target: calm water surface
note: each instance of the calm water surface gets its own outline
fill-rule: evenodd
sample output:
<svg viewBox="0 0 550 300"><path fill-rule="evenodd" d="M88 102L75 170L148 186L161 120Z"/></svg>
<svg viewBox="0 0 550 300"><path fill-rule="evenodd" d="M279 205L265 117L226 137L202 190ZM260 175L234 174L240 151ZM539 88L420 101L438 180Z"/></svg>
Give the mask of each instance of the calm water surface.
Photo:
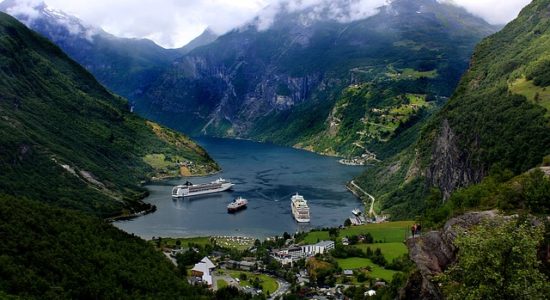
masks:
<svg viewBox="0 0 550 300"><path fill-rule="evenodd" d="M172 199L171 190L174 185L185 183L186 179L167 181L147 186L151 193L145 201L157 206L157 212L128 221L115 222L117 227L147 239L154 237L182 237L212 235L235 235L261 237L280 235L285 231L290 233L318 227L334 226L341 225L355 207L363 208L361 202L345 188L345 183L362 172L363 167L352 167L339 164L335 158L325 157L304 151L290 148L241 140L206 138L196 139L223 168L223 172L214 176L188 179L194 183L210 182L221 176L236 184L233 191L216 194L180 199ZM298 192L306 198L310 207L311 223L307 225L297 224L292 217L290 206L290 196ZM235 214L227 214L226 205L239 195L249 200L248 208Z"/></svg>

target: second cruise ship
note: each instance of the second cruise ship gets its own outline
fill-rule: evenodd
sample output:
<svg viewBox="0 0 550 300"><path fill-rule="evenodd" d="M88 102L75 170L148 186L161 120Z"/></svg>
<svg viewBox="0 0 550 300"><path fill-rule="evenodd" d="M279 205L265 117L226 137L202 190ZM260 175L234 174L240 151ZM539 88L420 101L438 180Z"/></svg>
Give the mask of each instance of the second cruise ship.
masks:
<svg viewBox="0 0 550 300"><path fill-rule="evenodd" d="M302 223L306 223L310 222L310 210L306 200L304 199L305 198L297 193L291 197L291 207L293 216L297 222Z"/></svg>

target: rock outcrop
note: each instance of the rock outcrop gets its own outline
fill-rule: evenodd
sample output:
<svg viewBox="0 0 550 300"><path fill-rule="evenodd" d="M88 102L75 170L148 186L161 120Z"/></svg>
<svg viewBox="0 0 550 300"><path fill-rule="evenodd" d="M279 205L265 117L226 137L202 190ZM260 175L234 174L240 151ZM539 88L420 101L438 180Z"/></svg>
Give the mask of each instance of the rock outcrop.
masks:
<svg viewBox="0 0 550 300"><path fill-rule="evenodd" d="M418 271L411 276L407 284L401 292L400 299L444 299L438 287L433 281L434 277L444 272L456 259L457 249L453 243L454 240L460 232L472 227L480 224L485 220L494 218L500 215L495 211L486 211L484 212L472 212L449 220L441 230L428 232L421 237L408 239L406 243L409 250L409 257L416 265Z"/></svg>
<svg viewBox="0 0 550 300"><path fill-rule="evenodd" d="M437 187L442 191L444 199L448 199L453 191L461 187L468 186L475 183L479 183L484 177L486 172L481 168L474 165L471 155L465 151L461 150L458 145L459 140L450 126L449 121L446 119L442 122L440 131L435 141L431 159L431 163L426 173L426 176L431 186Z"/></svg>

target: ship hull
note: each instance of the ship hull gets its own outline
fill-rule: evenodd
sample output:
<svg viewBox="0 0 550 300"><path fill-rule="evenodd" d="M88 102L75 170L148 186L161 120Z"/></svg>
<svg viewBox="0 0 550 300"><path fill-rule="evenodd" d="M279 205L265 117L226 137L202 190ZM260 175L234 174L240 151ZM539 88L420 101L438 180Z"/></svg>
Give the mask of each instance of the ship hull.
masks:
<svg viewBox="0 0 550 300"><path fill-rule="evenodd" d="M181 188L176 190L172 195L175 198L191 197L194 196L203 195L222 192L229 190L234 186L230 183L226 183L221 186L222 187L210 189L198 191L185 191L185 188Z"/></svg>
<svg viewBox="0 0 550 300"><path fill-rule="evenodd" d="M242 210L244 210L248 207L245 205L242 206L234 208L229 208L227 209L228 213L235 213Z"/></svg>
<svg viewBox="0 0 550 300"><path fill-rule="evenodd" d="M295 218L296 222L301 223L309 223L310 221L310 219L303 219L294 217L294 220Z"/></svg>

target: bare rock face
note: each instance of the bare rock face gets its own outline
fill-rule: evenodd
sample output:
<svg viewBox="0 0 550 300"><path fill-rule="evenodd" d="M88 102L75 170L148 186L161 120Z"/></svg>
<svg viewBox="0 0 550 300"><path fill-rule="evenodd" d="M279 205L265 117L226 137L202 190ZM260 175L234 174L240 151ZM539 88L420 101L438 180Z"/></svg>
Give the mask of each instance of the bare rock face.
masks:
<svg viewBox="0 0 550 300"><path fill-rule="evenodd" d="M454 263L456 259L457 249L453 244L454 239L457 237L458 233L468 229L479 224L484 220L494 218L498 216L497 211L486 211L469 213L449 220L445 225L442 230L429 232L421 237L408 239L406 243L409 250L409 257L416 265L418 272L412 275L404 289L401 292L400 299L443 299L441 292L436 284L432 281L434 277L445 271L447 267Z"/></svg>
<svg viewBox="0 0 550 300"><path fill-rule="evenodd" d="M442 123L440 132L436 139L431 158L431 162L426 174L427 179L431 186L438 187L443 192L444 200L448 199L453 191L461 187L467 186L481 181L485 175L485 171L481 168L473 164L474 159L467 153L461 150L458 145L458 138L453 131L449 124L448 120L445 119Z"/></svg>

